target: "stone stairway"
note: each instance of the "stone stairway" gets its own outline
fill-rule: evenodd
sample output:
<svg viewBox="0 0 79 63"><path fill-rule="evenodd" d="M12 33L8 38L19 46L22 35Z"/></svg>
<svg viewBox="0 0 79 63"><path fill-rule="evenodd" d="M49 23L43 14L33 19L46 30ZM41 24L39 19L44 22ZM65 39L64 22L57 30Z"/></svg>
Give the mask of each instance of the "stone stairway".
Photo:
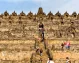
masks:
<svg viewBox="0 0 79 63"><path fill-rule="evenodd" d="M41 49L45 50L43 42L42 42L40 43L39 44L39 48L43 48Z"/></svg>
<svg viewBox="0 0 79 63"><path fill-rule="evenodd" d="M38 63L38 62L42 63L46 63L48 59L48 56L46 52L48 50L45 49L44 42L39 42L39 46L38 44L39 49L42 49L43 51L42 55L35 53L33 59L32 57L33 62L31 63Z"/></svg>
<svg viewBox="0 0 79 63"><path fill-rule="evenodd" d="M46 51L44 51L42 57L41 55L42 61L44 63L46 63L48 59L48 54L47 56Z"/></svg>
<svg viewBox="0 0 79 63"><path fill-rule="evenodd" d="M40 45L40 49L41 47L43 51L41 58L42 58L42 62L45 63L47 62L48 56L46 52L46 50L44 44L45 43L41 43Z"/></svg>

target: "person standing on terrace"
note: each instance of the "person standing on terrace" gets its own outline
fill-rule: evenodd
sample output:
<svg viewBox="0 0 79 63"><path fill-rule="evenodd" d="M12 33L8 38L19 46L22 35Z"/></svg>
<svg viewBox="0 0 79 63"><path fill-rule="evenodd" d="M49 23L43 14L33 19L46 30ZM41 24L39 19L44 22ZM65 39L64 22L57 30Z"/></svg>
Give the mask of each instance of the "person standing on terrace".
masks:
<svg viewBox="0 0 79 63"><path fill-rule="evenodd" d="M39 25L39 33L42 34L42 36L41 34L42 40L40 41L44 41L44 26L42 22L40 22Z"/></svg>

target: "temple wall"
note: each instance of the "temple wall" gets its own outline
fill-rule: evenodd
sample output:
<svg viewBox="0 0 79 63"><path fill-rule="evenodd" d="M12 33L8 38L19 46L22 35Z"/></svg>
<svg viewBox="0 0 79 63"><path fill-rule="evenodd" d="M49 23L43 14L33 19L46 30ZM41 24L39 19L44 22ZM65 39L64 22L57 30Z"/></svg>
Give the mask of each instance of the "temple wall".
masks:
<svg viewBox="0 0 79 63"><path fill-rule="evenodd" d="M10 24L9 21L8 23L9 19L5 19L3 18L0 25L0 39L33 39L34 38L33 35L38 35L38 30L39 22L41 21L35 20L37 21L33 21L33 19L29 20L31 19L21 19L22 23L19 23L20 20L18 19L13 19L13 20ZM79 26L78 22L79 20L77 19L78 20L74 20L70 21L69 19L63 19L63 24L61 23L61 19L55 19L51 20L47 19L42 19L44 20L41 20L44 25L45 31L45 36L48 40L49 39L62 38L60 39L65 38L69 38L67 37L72 38L74 37L75 38L78 38L79 34L79 28L78 24ZM71 22L74 22L73 26L72 24L71 26ZM74 32L75 36L75 37L73 35Z"/></svg>
<svg viewBox="0 0 79 63"><path fill-rule="evenodd" d="M38 13L34 15L32 12L30 12L26 15L23 11L18 15L17 14L15 11L10 15L9 14L6 10L3 15L2 13L0 16L0 40L3 40L8 39L6 40L18 39L18 40L22 39L20 40L25 39L23 40L28 39L34 39L34 35L39 35L39 30L38 32L39 28L39 24L41 21L44 25L45 33L44 31L45 35L45 38L48 39L65 39L69 38L71 39L75 38L73 39L78 39L79 35L79 13L78 16L76 12L71 13L73 14L71 15L69 15L66 11L62 16L59 12L59 10L54 16L51 12L47 13L49 14L47 15L44 13L42 8L39 8Z"/></svg>

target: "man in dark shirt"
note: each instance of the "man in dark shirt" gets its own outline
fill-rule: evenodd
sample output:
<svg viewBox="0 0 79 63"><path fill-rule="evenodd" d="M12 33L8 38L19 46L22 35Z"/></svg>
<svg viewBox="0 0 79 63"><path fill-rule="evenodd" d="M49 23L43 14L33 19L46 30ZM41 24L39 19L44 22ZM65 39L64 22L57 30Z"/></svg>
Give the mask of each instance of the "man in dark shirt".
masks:
<svg viewBox="0 0 79 63"><path fill-rule="evenodd" d="M39 27L40 28L44 28L44 26L42 22L40 22Z"/></svg>
<svg viewBox="0 0 79 63"><path fill-rule="evenodd" d="M42 35L42 42L44 39L44 26L42 22L40 22L39 27L39 31Z"/></svg>

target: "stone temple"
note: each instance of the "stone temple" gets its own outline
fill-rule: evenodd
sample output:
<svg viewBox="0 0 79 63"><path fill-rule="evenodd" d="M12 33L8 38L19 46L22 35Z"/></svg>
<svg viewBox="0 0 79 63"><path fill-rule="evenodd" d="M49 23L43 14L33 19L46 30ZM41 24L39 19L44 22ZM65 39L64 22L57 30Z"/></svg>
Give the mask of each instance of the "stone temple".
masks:
<svg viewBox="0 0 79 63"><path fill-rule="evenodd" d="M70 14L66 12L62 15L61 14L59 11L54 15L51 11L47 14L46 15L41 7L37 10L39 11L35 14L34 15L31 11L26 15L23 11L19 14L17 14L15 10L12 14L10 14L6 11L2 14L0 14L0 63L46 63L47 59L48 61L48 56L54 57L53 58L55 62L56 63L65 63L66 59L64 58L69 57L72 63L79 63L79 14L78 14L75 12L72 13L72 15L68 15ZM39 36L39 24L41 21L44 25L44 29L45 29L44 33L45 35L45 39L44 43L40 42L39 40L35 39L35 36ZM71 47L69 51L66 51L66 50L62 52L61 49L61 43L65 42L66 41L70 41L71 45ZM41 57L40 55L36 53L36 50L38 47L43 49L43 53ZM48 52L50 55L47 54L47 49L48 51Z"/></svg>
<svg viewBox="0 0 79 63"><path fill-rule="evenodd" d="M72 13L72 15L69 15L66 11L62 16L61 13L58 11L54 16L53 13L50 11L47 15L42 11L44 10L40 7L38 10L37 14L34 14L30 11L27 15L22 11L18 16L17 13L14 11L12 14L8 15L10 14L6 11L2 14L0 16L0 40L17 40L21 39L19 40L28 39L34 39L33 35L38 35L38 25L40 21L44 24L45 32L45 37L48 39L65 39L67 38L74 39L72 38L77 39L79 38L79 25L78 27L79 23L79 14L78 14L75 12Z"/></svg>

